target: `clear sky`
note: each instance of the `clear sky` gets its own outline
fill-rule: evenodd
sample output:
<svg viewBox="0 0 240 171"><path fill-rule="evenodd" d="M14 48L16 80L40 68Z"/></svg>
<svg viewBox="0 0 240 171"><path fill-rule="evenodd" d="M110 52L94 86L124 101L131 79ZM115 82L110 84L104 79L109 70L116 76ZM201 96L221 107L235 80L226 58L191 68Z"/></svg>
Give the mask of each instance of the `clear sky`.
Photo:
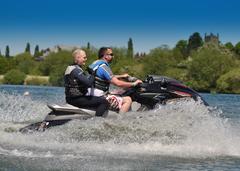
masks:
<svg viewBox="0 0 240 171"><path fill-rule="evenodd" d="M100 1L86 0L0 0L0 49L3 54L5 51L5 46L9 44L11 55L24 51L27 42L30 42L32 50L37 43L41 48L52 47L57 44L70 45L76 45L80 46L85 45L89 42L96 47L109 46L126 47L130 36L133 40L135 52L147 52L153 48L166 44L173 47L179 39L188 39L193 32L199 32L203 37L205 33L219 33L220 39L223 43L230 41L234 44L240 41L240 0L203 0L199 1L189 0L147 0L143 1L139 0L105 0Z"/></svg>

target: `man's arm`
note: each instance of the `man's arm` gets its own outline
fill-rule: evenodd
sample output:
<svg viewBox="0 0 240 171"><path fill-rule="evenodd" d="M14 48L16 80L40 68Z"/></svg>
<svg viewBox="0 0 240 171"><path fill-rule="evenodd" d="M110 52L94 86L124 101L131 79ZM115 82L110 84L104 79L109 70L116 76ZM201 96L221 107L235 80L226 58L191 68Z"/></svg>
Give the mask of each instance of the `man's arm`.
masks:
<svg viewBox="0 0 240 171"><path fill-rule="evenodd" d="M88 87L91 87L93 85L94 81L94 77L92 76L88 77L85 75L84 74L84 73L76 69L75 68L72 72L73 75L76 79L77 77L78 82L79 80L80 82Z"/></svg>
<svg viewBox="0 0 240 171"><path fill-rule="evenodd" d="M111 83L119 87L126 88L134 87L135 86L143 82L141 80L137 80L134 82L127 82L119 80L117 77L113 76L111 80L110 79L110 83Z"/></svg>
<svg viewBox="0 0 240 171"><path fill-rule="evenodd" d="M113 75L117 78L120 79L124 78L128 78L129 76L127 73L125 74L117 75Z"/></svg>
<svg viewBox="0 0 240 171"><path fill-rule="evenodd" d="M136 80L136 81L132 83L133 82L128 82L120 80L115 76L113 74L111 70L108 66L104 65L98 68L99 72L101 72L102 76L103 74L104 79L115 85L119 87L125 88L129 88L133 86L135 86L143 82L140 80Z"/></svg>

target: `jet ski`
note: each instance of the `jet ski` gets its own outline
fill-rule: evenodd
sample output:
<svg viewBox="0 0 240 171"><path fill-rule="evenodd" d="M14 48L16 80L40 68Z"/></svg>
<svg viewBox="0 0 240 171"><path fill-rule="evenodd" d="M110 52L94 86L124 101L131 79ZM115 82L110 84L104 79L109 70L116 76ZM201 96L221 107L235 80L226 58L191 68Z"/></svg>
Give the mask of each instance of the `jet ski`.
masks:
<svg viewBox="0 0 240 171"><path fill-rule="evenodd" d="M124 96L130 96L133 101L140 103L140 107L137 111L141 112L153 109L158 104L162 104L164 105L173 100L179 100L188 98L192 99L196 101L201 101L204 105L208 106L208 103L194 90L183 84L179 81L165 76L153 75L148 75L141 85L131 88L119 95ZM81 120L92 118L95 114L95 110L92 108L80 108L67 104L62 105L56 104L48 104L48 106L51 111L45 118L42 122L35 123L20 129L20 132L25 133L30 133L36 131L43 131L48 128L55 126L64 124L71 120L76 119L83 119ZM128 81L134 81L135 77L131 77ZM103 116L107 117L107 113Z"/></svg>
<svg viewBox="0 0 240 171"><path fill-rule="evenodd" d="M142 108L143 106L144 108L140 110L150 110L154 108L156 104L167 104L168 101L176 100L184 98L184 99L189 98L190 98L196 101L201 101L204 105L208 106L208 104L202 97L199 93L185 85L179 81L165 76L152 75L148 75L141 85L137 88L134 88L130 89L124 93L123 92L123 96L129 96L133 99L132 100L137 102L141 104Z"/></svg>

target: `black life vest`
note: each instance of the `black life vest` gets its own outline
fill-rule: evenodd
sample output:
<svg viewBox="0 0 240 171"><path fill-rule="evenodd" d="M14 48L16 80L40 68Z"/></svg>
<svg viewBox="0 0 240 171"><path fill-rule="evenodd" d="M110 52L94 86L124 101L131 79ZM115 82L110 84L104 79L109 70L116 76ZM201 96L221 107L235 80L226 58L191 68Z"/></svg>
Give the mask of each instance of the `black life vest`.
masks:
<svg viewBox="0 0 240 171"><path fill-rule="evenodd" d="M84 74L84 72L80 66L76 65L69 65L66 70L65 73L64 77L65 87L65 93L66 97L77 97L85 95L87 92L88 87L84 86L84 84L82 84L73 76L72 72L74 69L78 69L80 74Z"/></svg>
<svg viewBox="0 0 240 171"><path fill-rule="evenodd" d="M95 88L99 89L105 92L107 92L109 89L110 83L107 81L100 78L96 76L95 75L95 79L94 84Z"/></svg>

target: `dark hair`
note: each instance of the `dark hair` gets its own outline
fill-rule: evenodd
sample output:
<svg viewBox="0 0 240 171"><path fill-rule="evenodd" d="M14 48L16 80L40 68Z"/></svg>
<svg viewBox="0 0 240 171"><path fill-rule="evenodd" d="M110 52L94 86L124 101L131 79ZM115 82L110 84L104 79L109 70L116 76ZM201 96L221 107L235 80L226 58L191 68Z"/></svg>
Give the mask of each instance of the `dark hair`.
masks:
<svg viewBox="0 0 240 171"><path fill-rule="evenodd" d="M98 57L99 59L103 57L106 53L107 50L112 48L108 47L101 47L98 52Z"/></svg>

